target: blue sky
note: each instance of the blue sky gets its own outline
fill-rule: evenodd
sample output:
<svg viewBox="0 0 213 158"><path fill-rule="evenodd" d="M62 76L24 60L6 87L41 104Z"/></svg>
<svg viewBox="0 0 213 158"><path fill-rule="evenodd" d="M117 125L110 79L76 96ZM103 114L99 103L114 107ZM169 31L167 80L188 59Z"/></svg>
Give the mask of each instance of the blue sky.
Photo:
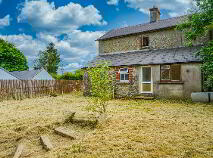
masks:
<svg viewBox="0 0 213 158"><path fill-rule="evenodd" d="M148 9L154 5L160 7L161 11L161 18L163 19L186 14L188 9L192 6L192 0L62 0L0 0L0 37L16 45L25 55L28 59L30 68L31 67L39 51L44 50L49 42L54 42L61 55L63 66L66 71L72 71L81 67L86 63L97 55L98 51L98 46L95 40L111 29L122 27L149 22L149 15Z"/></svg>

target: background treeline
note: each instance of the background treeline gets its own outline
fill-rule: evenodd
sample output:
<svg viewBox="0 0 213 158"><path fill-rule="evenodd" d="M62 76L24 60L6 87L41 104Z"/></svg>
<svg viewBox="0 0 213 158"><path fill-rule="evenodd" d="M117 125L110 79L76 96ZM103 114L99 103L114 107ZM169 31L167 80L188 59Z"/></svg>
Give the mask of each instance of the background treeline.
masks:
<svg viewBox="0 0 213 158"><path fill-rule="evenodd" d="M77 70L74 72L67 72L63 74L52 74L53 77L57 80L83 80L83 76L84 74L83 70Z"/></svg>

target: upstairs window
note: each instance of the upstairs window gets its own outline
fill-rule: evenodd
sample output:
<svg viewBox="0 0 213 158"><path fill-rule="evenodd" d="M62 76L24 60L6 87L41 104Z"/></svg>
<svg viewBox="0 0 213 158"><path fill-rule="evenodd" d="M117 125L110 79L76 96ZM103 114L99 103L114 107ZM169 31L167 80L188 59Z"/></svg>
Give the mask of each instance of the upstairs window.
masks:
<svg viewBox="0 0 213 158"><path fill-rule="evenodd" d="M129 75L128 68L121 68L120 71L120 81L123 82L128 82L129 80Z"/></svg>
<svg viewBox="0 0 213 158"><path fill-rule="evenodd" d="M161 81L180 81L181 79L181 69L180 64L174 64L172 65L161 65Z"/></svg>
<svg viewBox="0 0 213 158"><path fill-rule="evenodd" d="M149 37L145 36L142 36L141 39L141 48L148 47L149 45Z"/></svg>

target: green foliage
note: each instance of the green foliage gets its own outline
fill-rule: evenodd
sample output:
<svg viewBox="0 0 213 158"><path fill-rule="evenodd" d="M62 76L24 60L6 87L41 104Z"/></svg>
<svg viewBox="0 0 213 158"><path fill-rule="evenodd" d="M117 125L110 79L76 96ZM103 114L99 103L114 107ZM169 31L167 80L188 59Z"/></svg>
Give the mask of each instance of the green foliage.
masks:
<svg viewBox="0 0 213 158"><path fill-rule="evenodd" d="M23 53L19 50L12 44L7 42L2 39L0 39L0 67L1 67L9 71L21 71L26 70L28 69L28 65L27 60Z"/></svg>
<svg viewBox="0 0 213 158"><path fill-rule="evenodd" d="M185 37L187 40L189 45L192 45L193 41L202 36L206 34L212 26L213 24L213 0L195 0L196 3L198 7L198 9L187 17L185 22L184 23L177 26L177 29L180 30L184 31L185 35Z"/></svg>
<svg viewBox="0 0 213 158"><path fill-rule="evenodd" d="M107 101L108 101L112 98L113 94L112 88L113 89L112 83L112 79L110 75L110 69L107 63L102 63L96 66L97 67L88 68L88 76L90 81L91 87L90 91L93 98L93 106L89 107L94 111L98 111L100 113L105 113L106 111Z"/></svg>
<svg viewBox="0 0 213 158"><path fill-rule="evenodd" d="M194 41L198 38L199 38L213 30L213 0L195 0L196 3L198 7L198 10L192 14L188 16L188 17L184 23L178 26L177 25L177 29L183 31L185 35L185 39L187 40L187 45L192 46ZM210 43L205 43L205 44L197 54L200 56L203 62L202 66L204 85L204 89L207 90L213 90L213 41L208 42Z"/></svg>
<svg viewBox="0 0 213 158"><path fill-rule="evenodd" d="M54 78L57 80L83 80L84 71L79 69L80 70L76 70L73 74L72 72L67 72L62 75L58 74L53 74L55 73L51 74L53 77Z"/></svg>
<svg viewBox="0 0 213 158"><path fill-rule="evenodd" d="M213 90L213 39L212 41L207 44L209 45L207 45L201 49L198 53L201 57L201 58L203 61L202 68L201 66L204 78L204 88L206 91L210 91Z"/></svg>
<svg viewBox="0 0 213 158"><path fill-rule="evenodd" d="M34 62L35 62L34 67L34 69L39 69L43 68L49 73L56 74L59 67L60 61L60 55L58 51L55 47L54 43L50 43L47 47L46 50L42 51L39 52L38 57Z"/></svg>

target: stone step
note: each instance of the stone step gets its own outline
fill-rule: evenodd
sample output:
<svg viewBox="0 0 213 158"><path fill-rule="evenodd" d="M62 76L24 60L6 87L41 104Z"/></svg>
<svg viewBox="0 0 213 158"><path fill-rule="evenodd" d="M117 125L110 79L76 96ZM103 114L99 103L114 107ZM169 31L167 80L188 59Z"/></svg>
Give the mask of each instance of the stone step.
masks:
<svg viewBox="0 0 213 158"><path fill-rule="evenodd" d="M152 96L138 96L134 97L134 99L138 99L149 100L153 100L155 98Z"/></svg>
<svg viewBox="0 0 213 158"><path fill-rule="evenodd" d="M76 112L69 111L68 113L67 111L65 115L67 115L67 119L66 117L65 122L66 123L72 122L73 119L76 113Z"/></svg>
<svg viewBox="0 0 213 158"><path fill-rule="evenodd" d="M16 151L13 158L20 158L22 153L24 149L24 145L23 144L19 144L17 147Z"/></svg>
<svg viewBox="0 0 213 158"><path fill-rule="evenodd" d="M77 117L73 119L71 123L76 125L84 127L88 126L93 128L96 127L97 123L98 125L98 120L95 116L95 118L89 118L81 117Z"/></svg>
<svg viewBox="0 0 213 158"><path fill-rule="evenodd" d="M58 127L60 128L56 128L55 131L56 133L62 136L67 137L73 139L75 139L76 132L71 130L69 130L63 127Z"/></svg>
<svg viewBox="0 0 213 158"><path fill-rule="evenodd" d="M40 138L41 144L43 145L44 149L47 149L45 150L49 151L53 149L53 146L51 142L47 136L46 135L42 135Z"/></svg>

